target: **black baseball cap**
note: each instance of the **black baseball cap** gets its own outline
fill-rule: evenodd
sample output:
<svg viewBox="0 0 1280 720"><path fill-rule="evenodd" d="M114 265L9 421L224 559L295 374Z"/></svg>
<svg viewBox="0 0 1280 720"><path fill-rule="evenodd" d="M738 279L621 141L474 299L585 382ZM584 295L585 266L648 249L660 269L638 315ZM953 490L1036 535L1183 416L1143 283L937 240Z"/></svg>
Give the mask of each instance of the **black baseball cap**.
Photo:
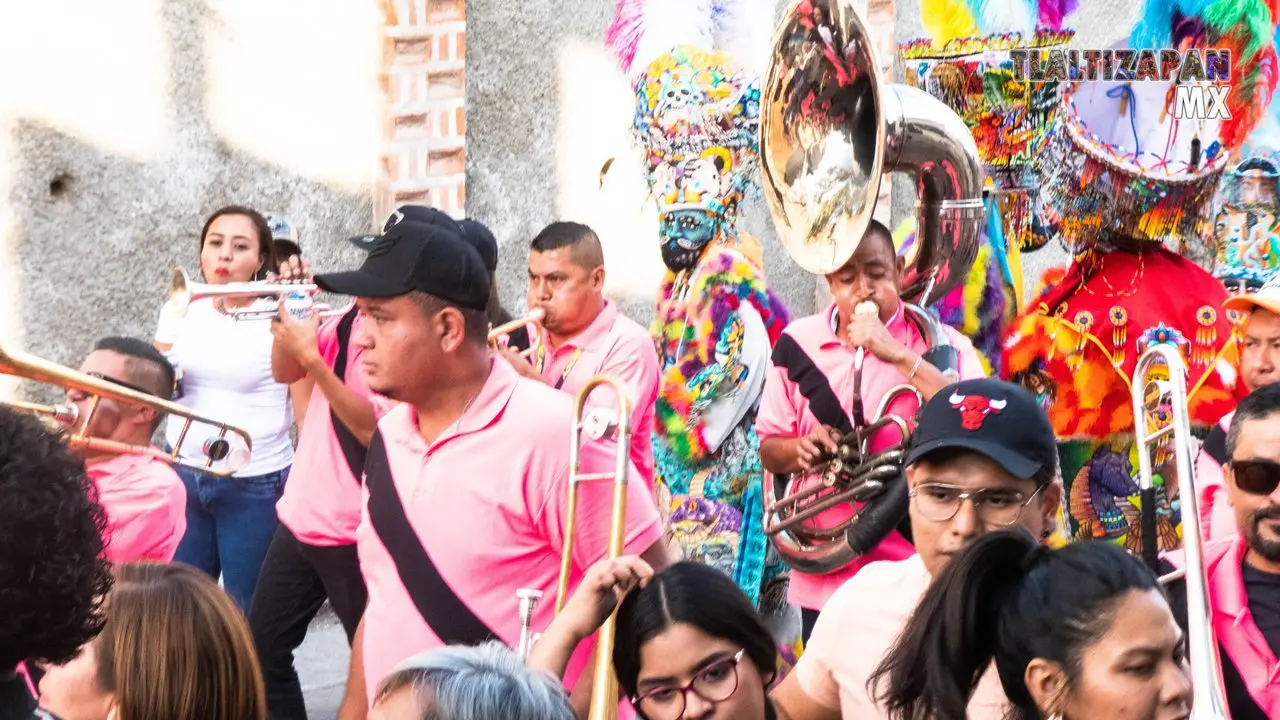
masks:
<svg viewBox="0 0 1280 720"><path fill-rule="evenodd" d="M498 243L496 238L486 225L472 219L463 219L458 222L466 239L479 253L487 270L491 273L496 272L498 261Z"/></svg>
<svg viewBox="0 0 1280 720"><path fill-rule="evenodd" d="M1045 411L1030 392L1020 386L990 378L959 381L940 390L921 408L905 462L909 466L938 450L959 449L972 451L989 458L1016 478L1029 479L1045 469L1054 474L1057 466L1057 446L1055 434Z"/></svg>
<svg viewBox="0 0 1280 720"><path fill-rule="evenodd" d="M441 224L426 224L409 221L399 221L373 243L360 270L321 274L314 277L315 284L327 292L366 298L390 298L416 291L425 293L470 309L483 311L487 307L490 291L489 276L477 251L456 232Z"/></svg>
<svg viewBox="0 0 1280 720"><path fill-rule="evenodd" d="M442 227L460 236L464 235L457 222L447 214L437 209L428 206L406 204L398 207L388 215L381 228L381 234L368 234L348 238L351 243L364 250L370 250L380 238L401 222L415 222L425 225Z"/></svg>

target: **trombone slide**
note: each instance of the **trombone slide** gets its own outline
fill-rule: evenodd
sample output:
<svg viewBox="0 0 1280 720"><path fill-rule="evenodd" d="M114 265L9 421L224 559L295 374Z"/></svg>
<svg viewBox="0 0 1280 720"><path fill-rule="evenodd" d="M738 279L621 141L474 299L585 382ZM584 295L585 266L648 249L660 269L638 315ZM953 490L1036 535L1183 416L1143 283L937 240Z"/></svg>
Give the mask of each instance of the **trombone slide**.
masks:
<svg viewBox="0 0 1280 720"><path fill-rule="evenodd" d="M0 400L0 406L51 418L66 428L65 440L69 445L108 453L147 455L216 476L227 477L248 463L252 447L252 440L247 431L194 413L182 405L106 381L0 345L0 375L9 375L70 390L78 390L94 397L82 423L76 405L41 405L17 401ZM168 454L150 445L134 445L87 436L86 431L99 404L103 398L152 408L161 413L180 417L185 421L173 451ZM182 460L178 454L187 435L195 423L214 426L219 432L205 440L202 447L206 457L203 463ZM244 450L233 450L228 434L240 437ZM214 468L213 463L226 460L223 468Z"/></svg>
<svg viewBox="0 0 1280 720"><path fill-rule="evenodd" d="M1173 345L1152 344L1137 360L1131 384L1131 396L1135 418L1135 440L1139 464L1138 486L1145 490L1153 487L1154 471L1151 454L1154 444L1172 434L1177 476L1179 480L1185 559L1185 573L1187 594L1188 650L1194 699L1190 716L1192 720L1229 720L1219 649L1213 629L1204 560L1197 492L1195 486L1186 380L1186 369L1181 355ZM1161 364L1167 366L1172 422L1152 432L1147 423L1151 394L1147 378L1155 366ZM1143 514L1154 513L1154 508L1144 503Z"/></svg>

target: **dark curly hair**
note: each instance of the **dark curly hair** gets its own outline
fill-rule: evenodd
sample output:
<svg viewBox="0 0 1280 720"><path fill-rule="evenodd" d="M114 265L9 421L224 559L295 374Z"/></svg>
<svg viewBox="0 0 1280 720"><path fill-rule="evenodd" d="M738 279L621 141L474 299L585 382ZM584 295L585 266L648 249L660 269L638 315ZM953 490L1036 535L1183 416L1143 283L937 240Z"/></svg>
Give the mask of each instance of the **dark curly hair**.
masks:
<svg viewBox="0 0 1280 720"><path fill-rule="evenodd" d="M107 519L81 461L69 452L58 436L47 431L38 419L0 407L0 523L0 674L28 660L58 664L74 659L81 647L101 631L105 622L103 601L112 584L109 564L102 557Z"/></svg>

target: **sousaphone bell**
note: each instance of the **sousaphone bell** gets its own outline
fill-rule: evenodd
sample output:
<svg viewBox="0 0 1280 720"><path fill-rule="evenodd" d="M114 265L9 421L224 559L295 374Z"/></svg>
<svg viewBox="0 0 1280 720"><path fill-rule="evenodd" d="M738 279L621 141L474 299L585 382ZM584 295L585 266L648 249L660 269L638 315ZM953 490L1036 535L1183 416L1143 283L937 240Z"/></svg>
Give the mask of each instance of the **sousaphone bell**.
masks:
<svg viewBox="0 0 1280 720"><path fill-rule="evenodd" d="M919 233L906 265L902 293L905 311L931 346L923 359L943 371L956 370L957 357L937 320L924 309L958 285L970 269L977 254L983 220L983 170L973 137L961 118L941 101L913 87L882 83L871 36L849 0L797 0L788 7L775 34L762 97L762 165L764 193L781 242L796 263L813 274L826 275L839 269L852 257L871 221L884 172L904 173L915 179ZM901 469L909 427L906 419L886 415L893 398L916 390L908 385L893 388L869 420L862 416L861 398L854 394L853 429L840 441L840 453L815 472L821 479L808 489L798 489L799 476L774 478L767 472L765 531L794 569L813 574L832 572L873 548L906 517L909 500ZM827 529L808 522L820 513L845 502L859 508L851 520ZM873 456L867 449L872 436L891 425L903 433L903 441ZM863 350L855 358L855 388L861 388Z"/></svg>

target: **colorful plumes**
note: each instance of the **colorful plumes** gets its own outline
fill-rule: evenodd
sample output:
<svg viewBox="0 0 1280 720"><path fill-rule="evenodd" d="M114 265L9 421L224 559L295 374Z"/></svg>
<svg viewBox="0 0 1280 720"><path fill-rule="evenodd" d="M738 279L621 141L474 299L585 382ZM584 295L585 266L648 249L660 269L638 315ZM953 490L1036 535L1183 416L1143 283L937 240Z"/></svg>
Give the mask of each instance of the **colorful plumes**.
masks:
<svg viewBox="0 0 1280 720"><path fill-rule="evenodd" d="M1038 20L1037 10L1034 5L1034 1L1022 0L967 0L967 6L981 34L986 35L1001 33L1018 33L1028 38L1034 33Z"/></svg>
<svg viewBox="0 0 1280 720"><path fill-rule="evenodd" d="M605 43L613 52L622 70L629 73L634 61L637 49L644 30L643 19L645 0L617 0L615 19L606 32Z"/></svg>
<svg viewBox="0 0 1280 720"><path fill-rule="evenodd" d="M675 275L668 272L660 294L660 315L654 321L653 332L661 356L674 359L663 373L656 413L656 433L663 438L682 461L690 462L706 458L710 450L703 436L702 409L723 393L736 389L739 379L728 369L722 372L717 357L717 346L744 301L752 305L763 320L771 344L779 337L789 320L786 309L774 294L766 290L759 270L741 255L729 250L711 250L683 301L672 301Z"/></svg>
<svg viewBox="0 0 1280 720"><path fill-rule="evenodd" d="M1142 15L1131 32L1129 43L1132 48L1160 48L1169 47L1172 42L1171 32L1173 27L1175 10L1174 3L1169 0L1147 0Z"/></svg>
<svg viewBox="0 0 1280 720"><path fill-rule="evenodd" d="M1221 38L1231 38L1240 57L1233 56L1232 61L1236 67L1232 69L1232 78L1257 56L1273 40L1274 30L1271 13L1263 0L1217 0L1204 9L1203 18L1207 26Z"/></svg>
<svg viewBox="0 0 1280 720"><path fill-rule="evenodd" d="M1041 0L1038 4L1038 27L1056 30L1062 29L1065 18L1076 10L1078 6L1078 0Z"/></svg>
<svg viewBox="0 0 1280 720"><path fill-rule="evenodd" d="M979 36L977 25L973 15L964 0L921 0L921 21L927 33L932 37L935 44L941 46L954 39Z"/></svg>

